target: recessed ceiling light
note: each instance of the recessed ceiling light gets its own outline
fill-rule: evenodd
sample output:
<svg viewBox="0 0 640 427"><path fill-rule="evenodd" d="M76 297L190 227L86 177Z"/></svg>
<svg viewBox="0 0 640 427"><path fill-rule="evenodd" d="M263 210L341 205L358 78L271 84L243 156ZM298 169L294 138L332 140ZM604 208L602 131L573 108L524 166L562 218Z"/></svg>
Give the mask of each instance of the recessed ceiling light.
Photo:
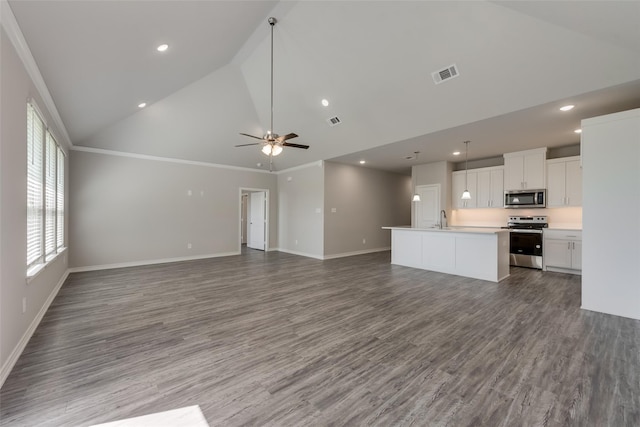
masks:
<svg viewBox="0 0 640 427"><path fill-rule="evenodd" d="M323 99L322 98L321 103L324 107L327 107L329 105L329 101L327 99Z"/></svg>
<svg viewBox="0 0 640 427"><path fill-rule="evenodd" d="M139 108L143 108L146 107L147 104L144 102L143 102L139 104L138 105Z"/></svg>
<svg viewBox="0 0 640 427"><path fill-rule="evenodd" d="M457 156L461 154L461 153L460 151L456 151L452 153L454 156Z"/></svg>
<svg viewBox="0 0 640 427"><path fill-rule="evenodd" d="M160 52L165 52L168 48L169 47L168 44L162 44L158 46L157 49Z"/></svg>
<svg viewBox="0 0 640 427"><path fill-rule="evenodd" d="M580 134L582 131L581 129L578 129L574 130L574 133Z"/></svg>
<svg viewBox="0 0 640 427"><path fill-rule="evenodd" d="M562 107L559 109L562 111L569 111L574 108L574 105L566 105Z"/></svg>
<svg viewBox="0 0 640 427"><path fill-rule="evenodd" d="M364 160L360 160L359 162L360 164L364 164L367 162Z"/></svg>

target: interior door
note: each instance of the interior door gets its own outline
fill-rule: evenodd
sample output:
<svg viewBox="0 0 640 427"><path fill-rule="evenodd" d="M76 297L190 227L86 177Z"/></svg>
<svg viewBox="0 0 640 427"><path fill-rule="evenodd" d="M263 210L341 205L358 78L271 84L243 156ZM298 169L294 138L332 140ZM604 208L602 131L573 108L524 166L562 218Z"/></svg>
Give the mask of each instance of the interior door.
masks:
<svg viewBox="0 0 640 427"><path fill-rule="evenodd" d="M250 197L249 234L249 239L247 246L254 249L265 250L265 200L266 202L265 192L254 192L250 194Z"/></svg>
<svg viewBox="0 0 640 427"><path fill-rule="evenodd" d="M436 184L434 185L421 185L416 187L416 193L420 195L420 202L416 202L416 228L434 228L440 221L440 185Z"/></svg>
<svg viewBox="0 0 640 427"><path fill-rule="evenodd" d="M247 227L248 219L247 221L248 213L247 205L248 203L248 195L244 193L241 197L241 244L247 244L247 236L248 232Z"/></svg>

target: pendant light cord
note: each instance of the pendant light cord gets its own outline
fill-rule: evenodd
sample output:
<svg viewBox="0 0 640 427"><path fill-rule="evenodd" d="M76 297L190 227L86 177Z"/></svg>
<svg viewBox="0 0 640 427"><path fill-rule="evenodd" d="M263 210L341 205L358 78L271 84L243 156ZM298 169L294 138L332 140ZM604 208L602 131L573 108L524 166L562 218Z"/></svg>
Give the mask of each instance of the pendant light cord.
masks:
<svg viewBox="0 0 640 427"><path fill-rule="evenodd" d="M468 147L469 141L465 141L466 148L465 152L465 191L469 190L468 189Z"/></svg>

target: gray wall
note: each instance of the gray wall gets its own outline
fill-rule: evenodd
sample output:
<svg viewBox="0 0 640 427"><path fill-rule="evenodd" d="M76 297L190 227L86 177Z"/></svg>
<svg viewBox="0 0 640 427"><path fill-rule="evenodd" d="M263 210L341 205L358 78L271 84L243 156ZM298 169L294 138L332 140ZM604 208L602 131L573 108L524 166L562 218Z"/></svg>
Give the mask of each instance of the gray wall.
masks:
<svg viewBox="0 0 640 427"><path fill-rule="evenodd" d="M448 218L451 218L451 192L452 180L451 175L453 166L451 162L442 161L413 166L412 169L412 182L414 186L434 184L440 184L440 203L441 209L445 210ZM414 213L412 210L412 219L411 224L414 225Z"/></svg>
<svg viewBox="0 0 640 427"><path fill-rule="evenodd" d="M71 155L70 218L70 267L88 267L143 263L167 260L225 255L238 252L240 247L240 187L270 190L270 212L269 247L277 247L277 182L274 174L177 162L85 151L74 150Z"/></svg>
<svg viewBox="0 0 640 427"><path fill-rule="evenodd" d="M278 174L279 224L279 247L281 251L318 258L322 258L324 253L324 219L323 215L324 209L324 167L321 161L303 167L292 169Z"/></svg>
<svg viewBox="0 0 640 427"><path fill-rule="evenodd" d="M49 125L53 123L43 101L2 27L0 31L0 49L2 69L0 75L1 101L0 130L0 242L0 360L3 376L7 373L9 360L19 346L21 340L59 283L64 277L67 269L66 252L56 258L29 283L26 283L26 172L27 165L26 132L26 103L28 98L33 97L40 108L45 120ZM25 296L27 300L27 311L22 314L22 300ZM53 133L57 136L61 134L53 127Z"/></svg>
<svg viewBox="0 0 640 427"><path fill-rule="evenodd" d="M382 226L409 225L411 220L411 177L362 167L330 162L325 162L325 192L324 209L325 213L324 244L324 255L328 256L387 248L391 247L390 230L381 230ZM331 212L334 207L337 212Z"/></svg>

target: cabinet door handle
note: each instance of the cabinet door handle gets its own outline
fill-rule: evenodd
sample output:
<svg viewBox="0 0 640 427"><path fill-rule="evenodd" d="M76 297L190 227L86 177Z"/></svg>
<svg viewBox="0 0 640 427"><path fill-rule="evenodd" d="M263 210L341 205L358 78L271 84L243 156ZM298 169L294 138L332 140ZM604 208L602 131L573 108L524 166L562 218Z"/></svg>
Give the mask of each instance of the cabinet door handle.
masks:
<svg viewBox="0 0 640 427"><path fill-rule="evenodd" d="M571 242L568 242L568 249L571 250Z"/></svg>
<svg viewBox="0 0 640 427"><path fill-rule="evenodd" d="M575 242L573 242L572 245L572 249L576 250L575 249Z"/></svg>

